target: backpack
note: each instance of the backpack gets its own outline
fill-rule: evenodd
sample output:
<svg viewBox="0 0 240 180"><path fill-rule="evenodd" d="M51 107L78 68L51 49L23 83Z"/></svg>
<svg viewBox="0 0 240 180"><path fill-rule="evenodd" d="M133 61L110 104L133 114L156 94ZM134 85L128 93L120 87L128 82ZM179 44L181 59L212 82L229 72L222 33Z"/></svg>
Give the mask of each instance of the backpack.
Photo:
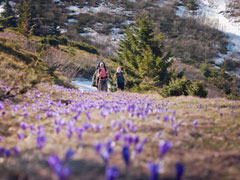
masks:
<svg viewBox="0 0 240 180"><path fill-rule="evenodd" d="M118 72L117 71L116 76L117 83L124 83L124 73L122 72Z"/></svg>
<svg viewBox="0 0 240 180"><path fill-rule="evenodd" d="M97 69L94 73L94 75L92 77L92 85L93 87L97 87L96 83L96 79Z"/></svg>

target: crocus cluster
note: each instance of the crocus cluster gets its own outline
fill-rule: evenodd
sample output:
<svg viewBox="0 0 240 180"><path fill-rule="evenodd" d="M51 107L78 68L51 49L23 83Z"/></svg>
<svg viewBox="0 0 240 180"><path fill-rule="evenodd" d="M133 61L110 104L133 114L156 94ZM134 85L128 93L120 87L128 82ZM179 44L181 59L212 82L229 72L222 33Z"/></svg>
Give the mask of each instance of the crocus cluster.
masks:
<svg viewBox="0 0 240 180"><path fill-rule="evenodd" d="M49 165L53 170L57 176L59 180L63 180L67 179L70 175L70 169L67 165L63 164L65 163L70 160L70 159L75 153L74 151L70 150L68 150L65 155L65 158L63 163L56 154L51 154L53 155L48 156L46 160Z"/></svg>
<svg viewBox="0 0 240 180"><path fill-rule="evenodd" d="M178 122L176 116L176 110L169 109L169 105L175 105L168 101L164 101L159 104L147 96L143 97L139 97L136 95L128 96L127 94L93 93L84 93L81 91L73 89L67 89L53 84L50 89L59 92L66 92L69 96L69 100L60 99L51 100L50 93L44 93L35 88L32 92L25 93L32 103L27 102L22 105L14 105L8 103L12 109L12 113L21 115L20 130L17 135L18 143L23 142L25 137L33 137L36 141L36 147L43 149L47 143L51 142L49 132L54 132L54 136L61 138L65 137L69 142L73 142L75 135L78 139L77 143L82 144L86 134L90 133L98 135L106 130L110 129L109 137L103 142L93 144L97 155L103 160L106 168L105 175L106 180L115 180L119 175L117 167L110 165L111 161L109 161L112 155L119 153L121 156L127 170L129 170L132 163L140 160L141 153L146 149L147 143L155 143L160 140L158 148L160 161L162 161L166 154L172 147L172 143L162 139L162 130L158 129L155 136L146 138L139 133L141 128L134 120L137 119L141 120L148 118L154 116L155 123L162 123L166 126L170 125L175 135L177 135L179 126L182 124L182 121ZM46 158L48 164L57 176L59 180L67 179L70 175L70 167L66 166L68 162L76 152L70 149L66 153L62 161L56 154L52 154ZM150 173L150 180L154 180L158 179L160 165L152 162L147 165ZM11 151L5 148L0 148L0 157L8 157L12 154L18 154L19 149L16 145ZM182 164L176 164L176 173L179 180L184 172ZM93 115L97 112L99 113L99 117L105 119L104 123L100 124L98 119ZM0 110L4 110L4 103L0 101ZM49 85L42 83L43 87L49 88ZM126 117L118 115L119 113L126 114ZM36 114L33 118L30 112L34 112ZM49 120L43 125L42 120ZM51 130L45 132L45 128ZM202 108L201 104L198 109ZM197 123L195 123L194 127L195 128ZM2 141L0 136L0 142Z"/></svg>

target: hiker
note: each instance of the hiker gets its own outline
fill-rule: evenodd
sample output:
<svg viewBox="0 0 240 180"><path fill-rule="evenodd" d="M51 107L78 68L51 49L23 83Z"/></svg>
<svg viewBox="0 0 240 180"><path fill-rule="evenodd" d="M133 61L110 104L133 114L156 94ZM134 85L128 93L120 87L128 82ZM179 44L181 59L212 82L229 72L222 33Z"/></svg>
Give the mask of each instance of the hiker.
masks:
<svg viewBox="0 0 240 180"><path fill-rule="evenodd" d="M115 79L117 83L117 88L122 91L124 90L124 86L126 82L126 79L124 75L123 68L122 67L118 67L116 72L115 75Z"/></svg>
<svg viewBox="0 0 240 180"><path fill-rule="evenodd" d="M97 71L96 80L96 84L98 88L98 91L107 91L108 87L107 88L108 73L104 62L101 62L100 65L99 69Z"/></svg>

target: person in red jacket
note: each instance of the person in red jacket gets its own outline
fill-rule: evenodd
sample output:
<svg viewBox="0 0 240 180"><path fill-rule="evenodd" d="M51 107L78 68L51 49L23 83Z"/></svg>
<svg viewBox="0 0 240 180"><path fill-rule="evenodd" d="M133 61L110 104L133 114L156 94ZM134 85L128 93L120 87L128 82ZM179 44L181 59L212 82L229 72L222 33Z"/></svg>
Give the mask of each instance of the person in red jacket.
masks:
<svg viewBox="0 0 240 180"><path fill-rule="evenodd" d="M103 62L100 63L100 68L98 69L96 79L97 79L96 84L97 82L98 91L107 91L108 87L107 84L108 76L108 72Z"/></svg>

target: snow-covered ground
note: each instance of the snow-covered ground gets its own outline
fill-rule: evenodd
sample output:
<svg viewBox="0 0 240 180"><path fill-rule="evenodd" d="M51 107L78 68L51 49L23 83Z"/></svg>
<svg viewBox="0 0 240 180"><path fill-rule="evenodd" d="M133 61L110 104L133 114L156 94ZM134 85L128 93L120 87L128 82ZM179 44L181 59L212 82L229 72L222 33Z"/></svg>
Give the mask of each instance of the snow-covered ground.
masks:
<svg viewBox="0 0 240 180"><path fill-rule="evenodd" d="M1 18L1 13L4 12L4 7L3 9L4 4L3 1L0 5L0 16Z"/></svg>
<svg viewBox="0 0 240 180"><path fill-rule="evenodd" d="M85 91L89 91L93 92L92 91L94 92L95 91L96 93L97 89L97 88L90 85L92 84L91 80L84 78L77 78L71 81L74 85L78 87L78 89ZM112 87L111 86L108 82L108 88Z"/></svg>
<svg viewBox="0 0 240 180"><path fill-rule="evenodd" d="M97 14L98 13L102 12L110 14L122 14L122 13L124 9L121 7L115 7L113 4L109 3L102 2L102 3L98 5L100 6L94 7L86 5L81 8L77 6L69 6L65 8L71 11L73 11L68 15L77 15L81 13Z"/></svg>
<svg viewBox="0 0 240 180"><path fill-rule="evenodd" d="M97 89L95 87L91 86L91 81L87 79L83 78L78 78L72 81L72 83L80 89L84 91L97 91Z"/></svg>
<svg viewBox="0 0 240 180"><path fill-rule="evenodd" d="M227 13L228 6L229 0L198 0L199 9L196 11L196 15L193 16L196 17L202 17L206 18L206 20L207 24L223 32L228 36L229 36L229 42L227 55L222 55L224 54L219 53L219 57L217 57L214 59L217 65L221 63L227 58L231 57L232 60L240 60L240 22L236 22L233 18L229 18L229 16ZM193 14L187 10L184 6L179 6L177 12L176 10L176 15L183 17L184 16L190 16Z"/></svg>

